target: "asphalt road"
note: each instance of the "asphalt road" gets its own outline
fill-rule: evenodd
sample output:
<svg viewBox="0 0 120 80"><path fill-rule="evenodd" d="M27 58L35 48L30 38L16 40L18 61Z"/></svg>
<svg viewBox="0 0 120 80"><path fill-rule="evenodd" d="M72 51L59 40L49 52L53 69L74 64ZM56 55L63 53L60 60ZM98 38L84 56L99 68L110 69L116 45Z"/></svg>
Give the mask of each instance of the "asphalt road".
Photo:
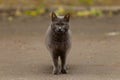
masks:
<svg viewBox="0 0 120 80"><path fill-rule="evenodd" d="M52 61L49 53L46 48L44 43L46 30L50 23L50 20L48 16L37 16L35 17L19 17L12 20L14 21L9 21L5 18L1 18L0 21L0 80L120 80L120 16L107 17L87 18L72 18L71 20L72 42L72 47L67 60L68 72L68 74L61 74L56 76L52 74Z"/></svg>

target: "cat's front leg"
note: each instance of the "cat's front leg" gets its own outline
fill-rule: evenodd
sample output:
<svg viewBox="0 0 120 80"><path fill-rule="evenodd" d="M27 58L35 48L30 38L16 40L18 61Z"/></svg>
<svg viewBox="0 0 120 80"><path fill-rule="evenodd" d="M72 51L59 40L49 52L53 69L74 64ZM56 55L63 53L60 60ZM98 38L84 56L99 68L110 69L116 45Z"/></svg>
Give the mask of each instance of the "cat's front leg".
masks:
<svg viewBox="0 0 120 80"><path fill-rule="evenodd" d="M64 53L60 56L61 62L61 73L63 74L67 74L66 65L66 54Z"/></svg>
<svg viewBox="0 0 120 80"><path fill-rule="evenodd" d="M58 60L58 56L54 54L52 56L53 62L53 66L54 70L53 68L53 74L57 75L58 73L59 75L59 71Z"/></svg>

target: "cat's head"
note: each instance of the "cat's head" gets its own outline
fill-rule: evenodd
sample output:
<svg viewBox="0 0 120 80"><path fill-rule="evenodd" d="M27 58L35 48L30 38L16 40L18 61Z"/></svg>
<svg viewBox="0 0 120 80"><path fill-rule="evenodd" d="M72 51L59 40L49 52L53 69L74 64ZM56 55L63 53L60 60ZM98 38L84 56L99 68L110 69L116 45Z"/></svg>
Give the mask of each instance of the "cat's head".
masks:
<svg viewBox="0 0 120 80"><path fill-rule="evenodd" d="M51 27L54 32L58 34L62 34L67 32L69 29L69 24L70 14L69 13L64 16L55 16L57 15L53 12L52 12L51 16L52 24L51 22Z"/></svg>

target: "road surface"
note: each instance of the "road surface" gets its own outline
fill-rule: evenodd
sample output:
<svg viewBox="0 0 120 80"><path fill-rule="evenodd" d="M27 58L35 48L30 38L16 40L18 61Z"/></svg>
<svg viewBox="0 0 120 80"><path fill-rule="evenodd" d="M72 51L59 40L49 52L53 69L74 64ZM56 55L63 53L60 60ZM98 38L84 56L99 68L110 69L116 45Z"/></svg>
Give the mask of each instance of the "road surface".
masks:
<svg viewBox="0 0 120 80"><path fill-rule="evenodd" d="M16 17L13 21L9 21L5 18L1 18L0 23L0 80L120 80L120 17L119 15L117 16L109 17L105 17L77 18L73 18L71 19L72 41L72 47L67 60L68 72L68 74L61 74L56 76L52 74L52 61L49 52L48 52L44 43L46 30L50 23L50 18L47 16L25 17Z"/></svg>

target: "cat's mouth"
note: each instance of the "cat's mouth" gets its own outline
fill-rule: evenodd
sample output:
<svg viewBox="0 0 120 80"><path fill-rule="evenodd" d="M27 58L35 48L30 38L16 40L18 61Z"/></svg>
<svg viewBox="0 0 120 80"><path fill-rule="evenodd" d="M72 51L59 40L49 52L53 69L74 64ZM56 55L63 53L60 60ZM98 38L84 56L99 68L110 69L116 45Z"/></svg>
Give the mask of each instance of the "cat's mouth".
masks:
<svg viewBox="0 0 120 80"><path fill-rule="evenodd" d="M59 29L55 30L56 33L65 33L65 30Z"/></svg>

